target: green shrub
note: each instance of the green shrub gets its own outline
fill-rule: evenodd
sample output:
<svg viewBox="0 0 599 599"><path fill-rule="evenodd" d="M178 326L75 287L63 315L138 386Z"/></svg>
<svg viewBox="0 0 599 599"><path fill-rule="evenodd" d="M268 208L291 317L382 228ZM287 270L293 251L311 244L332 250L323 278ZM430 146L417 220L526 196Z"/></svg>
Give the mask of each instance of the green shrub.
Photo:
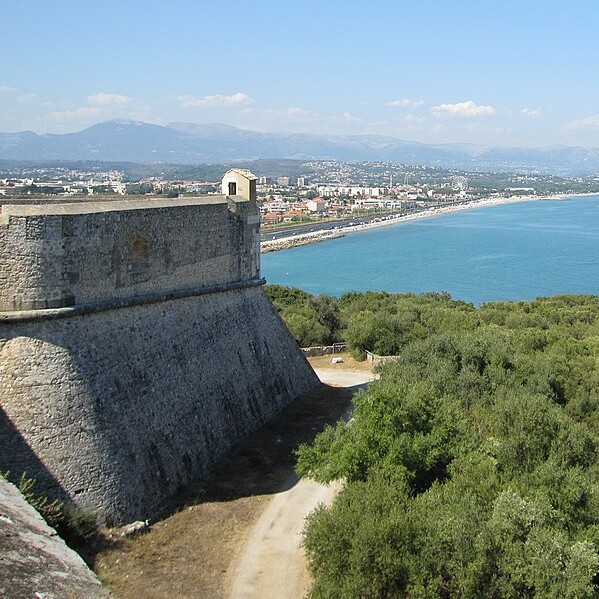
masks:
<svg viewBox="0 0 599 599"><path fill-rule="evenodd" d="M498 302L475 309L445 296L373 293L351 293L339 299L341 321L348 323L342 334L356 352L399 353L398 358L382 366L381 378L355 397L352 420L327 429L298 451L297 473L324 482L343 479L343 487L330 507L321 506L308 518L303 540L314 580L311 599L418 598L544 598L599 599L599 318L599 298L566 296L521 303Z"/></svg>
<svg viewBox="0 0 599 599"><path fill-rule="evenodd" d="M55 529L61 538L71 546L76 547L89 540L97 534L97 523L93 514L74 505L56 499L51 501L42 493L37 490L37 483L35 479L27 477L26 473L23 473L17 485L19 490L28 503L38 512L51 527Z"/></svg>

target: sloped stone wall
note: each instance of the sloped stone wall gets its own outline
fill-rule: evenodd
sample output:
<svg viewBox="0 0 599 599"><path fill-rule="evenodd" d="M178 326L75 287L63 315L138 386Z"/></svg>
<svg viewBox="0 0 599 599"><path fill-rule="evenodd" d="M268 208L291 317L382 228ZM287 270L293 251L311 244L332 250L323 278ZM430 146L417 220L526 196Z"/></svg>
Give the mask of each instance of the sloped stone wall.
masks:
<svg viewBox="0 0 599 599"><path fill-rule="evenodd" d="M25 470L51 496L70 497L76 504L96 512L101 520L112 525L159 515L162 502L184 485L203 477L224 453L295 398L317 383L317 378L263 291L258 286L78 315L27 322L3 322L0 327L0 470L10 470L15 477Z"/></svg>

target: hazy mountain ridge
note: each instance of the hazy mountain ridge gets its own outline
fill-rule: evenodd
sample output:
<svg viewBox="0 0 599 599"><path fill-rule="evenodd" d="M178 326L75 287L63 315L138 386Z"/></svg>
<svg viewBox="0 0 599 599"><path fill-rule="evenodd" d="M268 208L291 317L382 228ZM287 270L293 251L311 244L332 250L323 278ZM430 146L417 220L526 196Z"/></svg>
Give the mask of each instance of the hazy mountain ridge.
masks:
<svg viewBox="0 0 599 599"><path fill-rule="evenodd" d="M171 123L163 126L136 121L116 120L99 123L76 133L39 135L30 131L12 133L0 133L0 158L15 160L67 160L122 161L142 163L176 163L183 164L212 163L269 158L305 160L382 161L432 165L470 170L533 171L560 174L587 174L599 172L599 150L565 146L546 148L507 148L489 147L466 144L429 144L407 141L381 135L355 135L343 136L269 133L249 131L222 124Z"/></svg>

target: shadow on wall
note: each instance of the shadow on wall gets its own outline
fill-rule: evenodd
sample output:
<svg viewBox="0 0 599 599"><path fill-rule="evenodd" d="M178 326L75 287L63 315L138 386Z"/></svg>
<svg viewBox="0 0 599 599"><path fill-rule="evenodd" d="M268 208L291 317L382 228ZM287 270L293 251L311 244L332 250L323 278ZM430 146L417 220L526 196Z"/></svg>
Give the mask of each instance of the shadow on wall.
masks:
<svg viewBox="0 0 599 599"><path fill-rule="evenodd" d="M333 426L340 420L346 418L352 404L352 398L357 391L364 389L364 385L343 388L330 386L320 383L293 401L268 422L230 451L207 479L196 485L189 486L176 498L177 502L170 507L173 512L183 505L213 501L231 501L239 498L278 493L294 486L299 480L295 474L296 451L300 445L312 443L316 435L327 426Z"/></svg>
<svg viewBox="0 0 599 599"><path fill-rule="evenodd" d="M58 499L64 501L69 501L69 495L59 482L42 462L13 423L0 404L0 472L18 487L22 474L36 481L36 490L50 499Z"/></svg>

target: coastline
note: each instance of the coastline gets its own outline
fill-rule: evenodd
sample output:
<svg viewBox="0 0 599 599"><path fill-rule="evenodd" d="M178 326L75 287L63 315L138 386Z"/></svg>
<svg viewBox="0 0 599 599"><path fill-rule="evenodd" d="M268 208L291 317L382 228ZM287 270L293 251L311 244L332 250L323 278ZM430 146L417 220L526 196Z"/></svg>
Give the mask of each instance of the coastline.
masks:
<svg viewBox="0 0 599 599"><path fill-rule="evenodd" d="M261 242L261 253L286 250L303 245L327 241L333 239L375 228L399 224L425 218L430 218L459 211L476 209L515 203L546 200L559 200L574 197L598 194L557 194L559 195L541 197L533 196L514 196L499 198L485 198L464 204L442 207L430 208L416 213L403 216L395 216L385 220L365 223L341 229L331 229L289 236L281 239L265 241Z"/></svg>

